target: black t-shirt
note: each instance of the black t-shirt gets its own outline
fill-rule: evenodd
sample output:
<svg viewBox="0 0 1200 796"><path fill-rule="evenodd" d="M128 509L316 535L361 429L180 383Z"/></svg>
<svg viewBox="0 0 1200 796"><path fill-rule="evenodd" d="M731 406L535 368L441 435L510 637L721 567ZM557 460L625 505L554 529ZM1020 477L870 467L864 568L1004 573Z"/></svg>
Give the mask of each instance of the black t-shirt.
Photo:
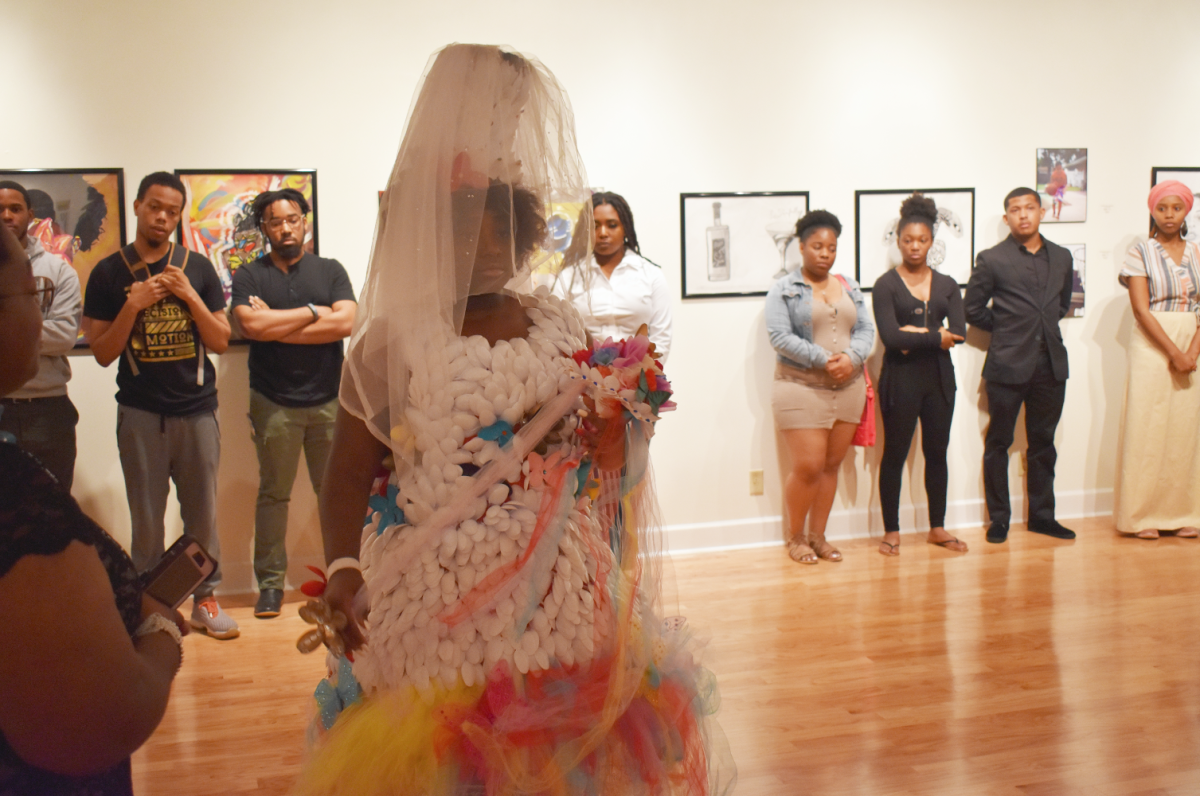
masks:
<svg viewBox="0 0 1200 796"><path fill-rule="evenodd" d="M343 344L341 340L322 344L294 344L275 341L251 341L249 359L250 387L281 406L306 407L320 405L337 397L343 358ZM257 296L271 308L281 310L301 308L309 304L331 307L337 301L356 300L345 268L337 261L307 253L285 273L274 265L268 254L238 268L234 274L232 290L232 307L249 306L249 297Z"/></svg>
<svg viewBox="0 0 1200 796"><path fill-rule="evenodd" d="M139 313L125 350L119 358L116 399L119 404L163 415L187 416L217 409L215 370L205 351L197 328L185 302L173 295L168 296ZM99 262L88 279L83 314L88 318L109 322L116 320L135 278L119 252ZM213 312L224 311L225 298L217 273L209 260L190 250L183 271L208 309ZM165 269L168 260L166 256L149 266L150 273L155 276Z"/></svg>
<svg viewBox="0 0 1200 796"><path fill-rule="evenodd" d="M118 543L84 513L68 492L31 456L12 443L0 441L0 482L6 486L0 493L0 577L4 577L22 558L32 555L48 556L60 553L73 541L80 541L94 548L107 573L116 605L126 630L131 637L141 622L141 586L131 560ZM20 758L0 734L0 794L55 794L61 796L129 796L132 792L129 760L125 760L106 772L86 777L65 777L34 767ZM72 588L70 583L53 584L52 589ZM20 643L36 643L36 639L22 639ZM47 632L65 632L61 629L47 628Z"/></svg>

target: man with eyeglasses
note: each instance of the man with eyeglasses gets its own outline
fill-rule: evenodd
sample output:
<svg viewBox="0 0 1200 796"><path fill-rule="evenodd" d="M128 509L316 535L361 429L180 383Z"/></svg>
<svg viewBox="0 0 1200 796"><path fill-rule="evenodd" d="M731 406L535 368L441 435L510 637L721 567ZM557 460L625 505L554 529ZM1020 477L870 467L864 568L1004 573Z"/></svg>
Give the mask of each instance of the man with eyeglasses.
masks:
<svg viewBox="0 0 1200 796"><path fill-rule="evenodd" d="M343 340L351 333L357 304L348 276L340 262L315 256L305 249L309 203L298 190L286 188L259 194L252 206L252 217L270 244L269 252L235 271L232 292L232 311L244 335L251 340L249 358L251 424L260 467L260 484L256 503L254 568L260 591L254 614L261 619L280 615L287 566L286 535L290 497L303 448L311 483L318 496L332 439L343 356Z"/></svg>
<svg viewBox="0 0 1200 796"><path fill-rule="evenodd" d="M72 377L67 355L77 342L82 310L80 282L72 266L61 258L46 251L37 238L29 234L30 225L34 222L29 193L20 183L0 180L0 220L24 246L42 297L43 324L38 374L20 389L0 400L0 431L11 433L21 446L38 458L67 491L71 490L76 456L76 427L79 416L67 393L67 383Z"/></svg>

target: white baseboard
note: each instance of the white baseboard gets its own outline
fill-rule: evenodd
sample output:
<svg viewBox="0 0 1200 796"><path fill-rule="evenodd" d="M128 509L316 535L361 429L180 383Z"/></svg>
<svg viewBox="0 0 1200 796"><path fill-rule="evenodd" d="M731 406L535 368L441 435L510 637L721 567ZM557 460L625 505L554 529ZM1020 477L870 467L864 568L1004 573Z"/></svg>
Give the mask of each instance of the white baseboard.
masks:
<svg viewBox="0 0 1200 796"><path fill-rule="evenodd" d="M668 525L664 529L667 550L672 553L744 548L782 543L782 516L769 516L712 522ZM828 539L849 539L883 535L882 521L877 504L867 507L836 510L831 513L826 532ZM1111 515L1113 503L1113 490L1102 490L1083 490L1056 493L1056 517L1061 519ZM950 530L985 526L987 520L985 501L981 498L950 502L947 507L946 528ZM901 522L902 532L928 529L927 506L901 506ZM1014 521L1023 522L1025 515L1025 495L1011 497Z"/></svg>

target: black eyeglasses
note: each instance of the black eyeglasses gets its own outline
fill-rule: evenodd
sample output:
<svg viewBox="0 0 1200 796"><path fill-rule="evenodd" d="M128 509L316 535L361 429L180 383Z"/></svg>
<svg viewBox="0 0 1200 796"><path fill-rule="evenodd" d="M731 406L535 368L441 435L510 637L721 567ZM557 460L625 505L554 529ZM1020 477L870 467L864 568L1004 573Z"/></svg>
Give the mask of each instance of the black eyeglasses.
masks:
<svg viewBox="0 0 1200 796"><path fill-rule="evenodd" d="M34 276L35 287L34 291L30 293L0 295L0 299L10 298L24 295L35 296L38 298L40 309L43 314L47 313L52 305L56 289L54 282L47 277L41 276Z"/></svg>

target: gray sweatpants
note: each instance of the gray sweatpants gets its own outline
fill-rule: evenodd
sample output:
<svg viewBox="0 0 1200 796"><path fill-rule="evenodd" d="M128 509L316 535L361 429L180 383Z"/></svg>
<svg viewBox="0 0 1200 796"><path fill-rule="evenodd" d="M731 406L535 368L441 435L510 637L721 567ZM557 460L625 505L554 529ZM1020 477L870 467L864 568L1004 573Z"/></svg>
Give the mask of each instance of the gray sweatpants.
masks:
<svg viewBox="0 0 1200 796"><path fill-rule="evenodd" d="M132 524L132 560L139 573L151 568L163 554L165 545L165 514L170 481L174 481L185 533L191 535L219 562L221 554L216 522L217 476L220 448L220 433L215 411L185 417L165 416L126 406L118 406L117 439ZM221 580L220 565L194 593L198 599L210 595Z"/></svg>

